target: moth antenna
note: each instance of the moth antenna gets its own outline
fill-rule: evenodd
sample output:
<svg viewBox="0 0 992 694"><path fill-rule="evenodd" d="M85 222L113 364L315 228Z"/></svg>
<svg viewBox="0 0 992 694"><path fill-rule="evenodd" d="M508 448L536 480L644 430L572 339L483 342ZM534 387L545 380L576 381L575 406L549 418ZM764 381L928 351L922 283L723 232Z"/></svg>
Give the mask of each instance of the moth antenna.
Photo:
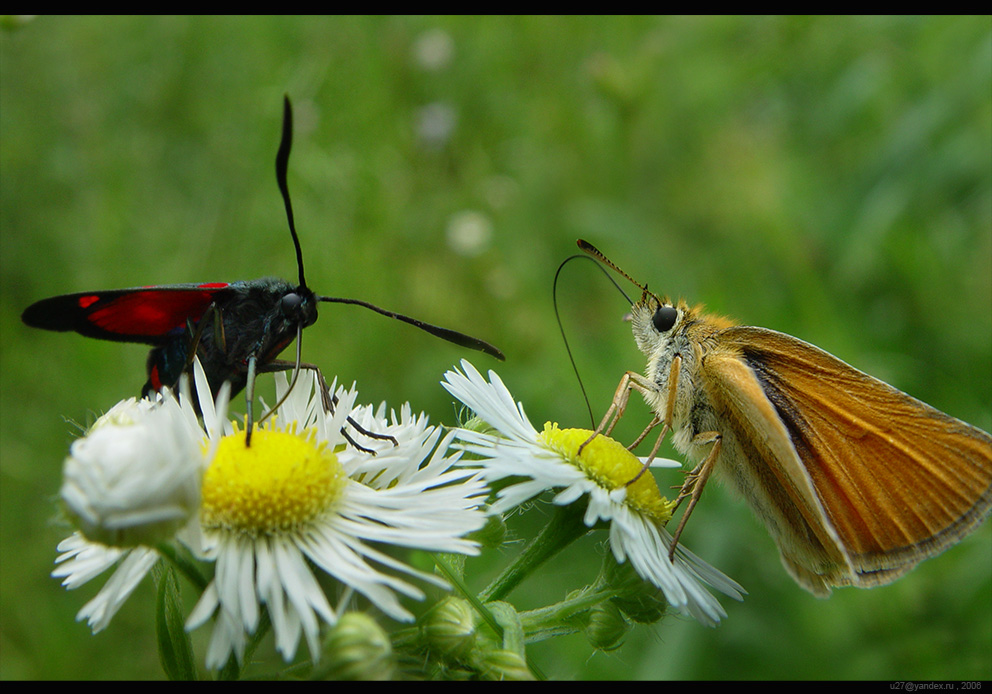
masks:
<svg viewBox="0 0 992 694"><path fill-rule="evenodd" d="M306 289L302 250L295 226L294 217L287 181L288 162L292 146L293 126L292 108L289 97L285 94L284 101L283 123L281 139L276 159L276 172L278 185L284 201L289 225L295 247L299 271L299 286Z"/></svg>
<svg viewBox="0 0 992 694"><path fill-rule="evenodd" d="M579 248L616 272L639 288L644 292L648 292L647 286L635 280L590 243L582 239L578 239L577 244Z"/></svg>
<svg viewBox="0 0 992 694"><path fill-rule="evenodd" d="M596 422L587 393L568 341L563 325L557 303L557 288L559 276L565 265L573 260L582 259L591 261L607 278L624 297L630 306L634 304L622 288L603 266L596 262L596 259L585 255L574 255L565 259L559 266L555 274L553 285L553 303L555 315L567 354L580 387L592 424L592 428L596 428Z"/></svg>
<svg viewBox="0 0 992 694"><path fill-rule="evenodd" d="M317 300L323 302L339 303L357 305L367 308L382 315L408 323L435 336L457 345L486 353L501 361L505 360L503 353L496 347L484 341L456 331L430 324L408 316L387 310L365 301L354 299L318 296Z"/></svg>

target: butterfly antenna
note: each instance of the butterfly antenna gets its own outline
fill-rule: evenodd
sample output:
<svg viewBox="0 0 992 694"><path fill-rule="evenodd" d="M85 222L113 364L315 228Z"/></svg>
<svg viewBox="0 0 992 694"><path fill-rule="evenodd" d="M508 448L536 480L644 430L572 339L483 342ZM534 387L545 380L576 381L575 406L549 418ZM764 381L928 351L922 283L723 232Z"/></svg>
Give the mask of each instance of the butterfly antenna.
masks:
<svg viewBox="0 0 992 694"><path fill-rule="evenodd" d="M296 251L299 273L299 286L305 288L303 257L301 246L295 226L294 217L287 181L288 162L292 145L293 125L292 109L288 94L284 99L284 107L282 133L276 160L276 172L278 185L284 201L289 225Z"/></svg>
<svg viewBox="0 0 992 694"><path fill-rule="evenodd" d="M633 303L617 282L606 270L603 266L596 262L594 258L582 255L574 255L565 259L559 266L555 274L553 285L553 303L555 315L566 350L585 402L593 429L597 426L587 393L568 341L563 325L557 302L557 288L559 276L565 265L573 260L582 259L593 261L596 266L626 299L629 305Z"/></svg>
<svg viewBox="0 0 992 694"><path fill-rule="evenodd" d="M590 243L582 239L578 239L577 244L580 249L600 262L607 266L645 292L648 292L647 286L635 280ZM614 282L618 289L620 287Z"/></svg>

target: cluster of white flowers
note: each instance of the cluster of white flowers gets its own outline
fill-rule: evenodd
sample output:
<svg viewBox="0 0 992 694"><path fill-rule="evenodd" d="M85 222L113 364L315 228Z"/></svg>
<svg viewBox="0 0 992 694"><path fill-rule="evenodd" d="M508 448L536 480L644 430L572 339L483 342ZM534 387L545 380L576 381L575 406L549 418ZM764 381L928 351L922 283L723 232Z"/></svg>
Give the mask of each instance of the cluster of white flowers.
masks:
<svg viewBox="0 0 992 694"><path fill-rule="evenodd" d="M253 433L250 447L244 446L244 433L226 420L226 393L215 403L201 395L210 391L197 362L196 381L205 428L200 428L188 393L146 401L125 401L103 416L86 436L73 444L66 466L63 501L82 529L60 544L56 576L72 589L120 563L112 577L77 616L101 631L159 557L155 543L178 538L199 558L214 563L215 575L187 620L187 628L195 629L215 617L206 666L219 669L233 653L240 661L248 636L257 630L263 605L270 615L278 651L291 661L303 635L315 657L319 654L320 621L334 625L342 610L331 605L314 572L325 572L344 586L342 605L354 590L395 620L413 619L396 595L422 599L423 591L396 575L402 573L434 585L446 585L441 579L398 561L373 545L386 544L434 551L478 554L478 546L464 536L484 526L486 487L477 471L456 466L461 453L449 450L451 438L406 407L388 419L384 408L355 407L356 390L332 387L338 400L334 413L323 413L315 377L305 372L276 415ZM393 439L363 441L364 452L347 445L343 430L362 439L347 421L350 416L367 430ZM287 379L277 373L277 398L286 391Z"/></svg>
<svg viewBox="0 0 992 694"><path fill-rule="evenodd" d="M248 447L244 432L227 418L228 390L223 388L214 402L199 362L194 363L197 408L184 382L177 397L165 393L155 401L126 399L98 420L86 435L73 444L65 464L62 500L78 530L60 544L55 575L72 590L113 568L112 576L78 614L95 632L102 630L160 558L163 543L181 542L193 556L213 566L213 575L187 620L188 631L213 622L206 660L208 668L222 668L232 655L240 662L264 612L269 615L278 652L289 662L304 638L314 659L319 656L321 624L335 625L357 593L391 619L412 621L400 598L424 599L419 583L448 587L440 577L414 568L383 551L389 546L474 556L480 548L466 536L485 525L487 513L503 513L547 490L555 490L554 504L567 504L588 496L587 525L609 520L611 548L618 561L629 560L639 574L662 590L670 604L707 624L715 624L725 614L703 583L739 599L740 587L680 546L673 563L667 557L672 538L664 528L666 501L604 481L592 446L582 464L553 437L556 426L539 435L494 373L488 382L464 360L461 372L449 370L442 385L499 433L483 434L463 429L441 430L405 404L398 412L356 404L357 390L333 386L334 412L323 411L317 379L308 370L266 424L255 428ZM489 483L509 476L522 481L503 488L488 507ZM320 574L332 577L340 587L333 605ZM277 373L277 398L287 393L287 378Z"/></svg>

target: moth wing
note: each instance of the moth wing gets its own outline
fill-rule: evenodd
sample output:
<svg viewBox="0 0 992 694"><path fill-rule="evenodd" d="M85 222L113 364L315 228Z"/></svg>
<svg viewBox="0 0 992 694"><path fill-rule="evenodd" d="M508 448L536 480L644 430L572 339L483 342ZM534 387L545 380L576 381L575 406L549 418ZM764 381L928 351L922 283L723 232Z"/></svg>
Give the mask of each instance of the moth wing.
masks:
<svg viewBox="0 0 992 694"><path fill-rule="evenodd" d="M751 373L775 411L832 526L858 573L839 582L867 586L890 582L922 560L945 549L976 528L992 509L992 438L987 433L947 415L858 370L817 347L790 336L770 330L740 326L721 332L721 342L735 351ZM735 386L718 368L716 378L727 392L734 394Z"/></svg>
<svg viewBox="0 0 992 694"><path fill-rule="evenodd" d="M197 323L210 304L223 298L228 285L224 283L209 284L189 284L76 293L48 298L31 305L22 313L22 320L30 326L55 331L75 331L85 336L109 340L161 345L186 328L187 320Z"/></svg>

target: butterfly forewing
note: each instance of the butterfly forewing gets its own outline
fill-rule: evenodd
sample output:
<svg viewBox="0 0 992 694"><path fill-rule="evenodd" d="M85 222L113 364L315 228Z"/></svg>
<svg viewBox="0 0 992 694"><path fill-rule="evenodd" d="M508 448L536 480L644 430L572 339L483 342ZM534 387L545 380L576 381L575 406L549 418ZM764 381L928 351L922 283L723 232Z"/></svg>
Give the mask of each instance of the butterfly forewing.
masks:
<svg viewBox="0 0 992 694"><path fill-rule="evenodd" d="M733 327L721 333L726 345L737 350L777 413L835 531L860 576L851 577L856 584L888 582L928 556L936 554L977 526L989 513L992 502L992 436L947 415L850 366L822 350L783 333L752 327ZM735 383L715 369L711 375L718 391L735 389Z"/></svg>
<svg viewBox="0 0 992 694"><path fill-rule="evenodd" d="M720 456L723 471L766 526L782 552L784 562L796 579L817 595L830 594L822 576L841 576L853 573L854 568L849 556L831 523L811 478L791 442L788 430L771 401L765 395L755 373L734 349L720 349L707 354L702 372L709 401L719 422L725 452Z"/></svg>

